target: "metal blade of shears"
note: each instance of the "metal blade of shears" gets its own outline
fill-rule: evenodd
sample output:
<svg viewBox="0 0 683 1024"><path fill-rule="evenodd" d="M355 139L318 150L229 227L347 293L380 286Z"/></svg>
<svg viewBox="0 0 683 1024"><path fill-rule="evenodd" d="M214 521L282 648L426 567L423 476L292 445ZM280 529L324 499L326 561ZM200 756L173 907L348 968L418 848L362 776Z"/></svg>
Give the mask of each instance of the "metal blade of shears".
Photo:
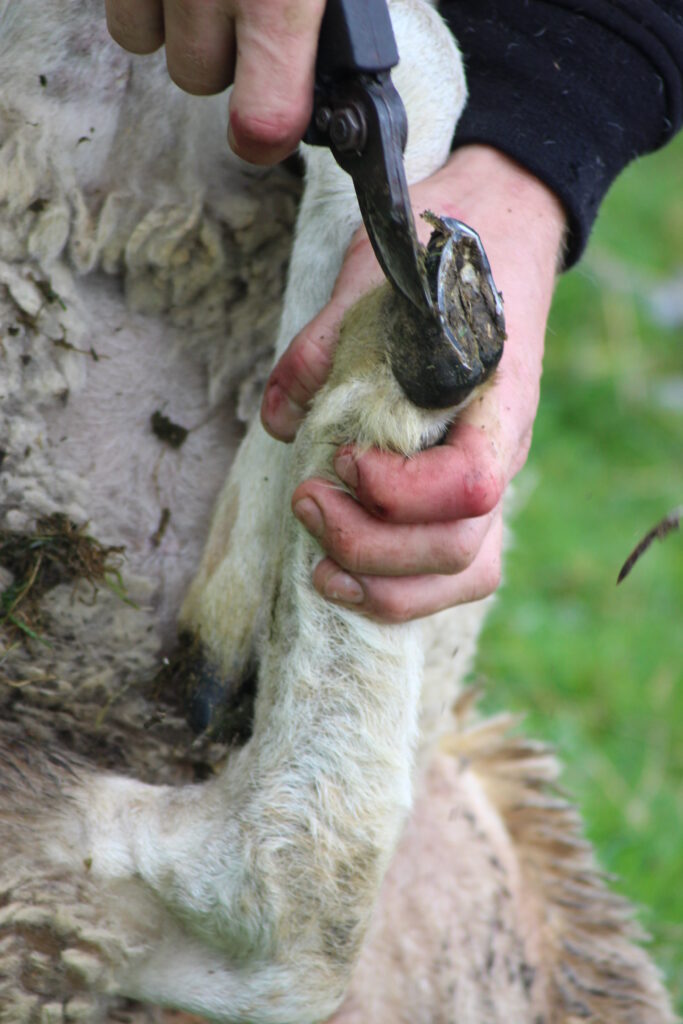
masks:
<svg viewBox="0 0 683 1024"><path fill-rule="evenodd" d="M398 52L385 0L328 0L321 28L317 65L313 117L304 141L329 147L339 165L352 177L363 221L378 261L395 290L406 300L420 345L419 373L415 360L399 353L391 360L394 373L407 396L421 407L448 407L459 403L490 375L500 359L505 334L502 304L478 233L457 219L430 217L434 231L426 249L418 241L403 163L403 153L407 138L407 119L403 104L389 73L398 62Z"/></svg>
<svg viewBox="0 0 683 1024"><path fill-rule="evenodd" d="M329 146L337 162L352 177L364 223L379 263L392 284L420 309L427 311L431 306L428 288L418 260L419 248L402 158L407 136L407 118L402 101L390 78L390 68L398 64L398 52L385 0L328 0L320 34L314 115L305 141Z"/></svg>

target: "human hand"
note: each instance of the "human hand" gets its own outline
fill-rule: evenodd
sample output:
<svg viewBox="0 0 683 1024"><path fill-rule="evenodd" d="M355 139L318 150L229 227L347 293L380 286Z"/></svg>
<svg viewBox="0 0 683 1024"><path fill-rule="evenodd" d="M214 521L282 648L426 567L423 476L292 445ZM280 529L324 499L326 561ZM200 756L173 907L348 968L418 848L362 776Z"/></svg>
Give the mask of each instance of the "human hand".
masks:
<svg viewBox="0 0 683 1024"><path fill-rule="evenodd" d="M167 0L105 0L107 23L111 36L124 48L139 55L153 52L165 43L169 76L186 92L201 95L219 93L234 81L231 97L228 135L231 147L240 157L254 163L277 163L295 149L309 122L312 108L314 73L320 25L326 0Z"/></svg>
<svg viewBox="0 0 683 1024"><path fill-rule="evenodd" d="M339 478L351 488L356 500L320 479L309 479L299 486L291 499L295 513L319 540L327 555L314 569L314 586L323 595L386 622L407 621L455 604L480 599L496 590L500 576L502 540L502 499L507 485L526 461L538 401L545 328L565 225L564 211L556 197L532 175L494 149L472 145L456 151L443 169L411 190L413 208L461 219L479 232L504 301L508 338L495 379L462 411L443 444L409 459L375 449L358 456L350 446L338 450L334 465ZM282 440L292 440L305 408L328 374L342 314L362 293L383 279L364 231L356 234L327 307L295 338L272 372L264 398L261 417L268 432ZM430 230L418 220L418 231L424 236Z"/></svg>

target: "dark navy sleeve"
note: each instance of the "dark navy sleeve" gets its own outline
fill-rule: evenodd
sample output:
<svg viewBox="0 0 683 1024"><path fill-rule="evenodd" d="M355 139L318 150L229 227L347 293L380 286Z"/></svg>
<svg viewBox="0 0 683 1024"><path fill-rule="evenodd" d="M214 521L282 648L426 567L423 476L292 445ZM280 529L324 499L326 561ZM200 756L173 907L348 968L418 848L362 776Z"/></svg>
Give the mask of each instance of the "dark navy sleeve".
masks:
<svg viewBox="0 0 683 1024"><path fill-rule="evenodd" d="M602 199L614 179L629 162L664 145L681 126L683 118L683 0L443 0L437 5L461 47L467 68L469 100L454 137L454 148L474 142L492 145L518 161L548 185L562 201L568 214L569 230L566 266L572 265L582 253Z"/></svg>

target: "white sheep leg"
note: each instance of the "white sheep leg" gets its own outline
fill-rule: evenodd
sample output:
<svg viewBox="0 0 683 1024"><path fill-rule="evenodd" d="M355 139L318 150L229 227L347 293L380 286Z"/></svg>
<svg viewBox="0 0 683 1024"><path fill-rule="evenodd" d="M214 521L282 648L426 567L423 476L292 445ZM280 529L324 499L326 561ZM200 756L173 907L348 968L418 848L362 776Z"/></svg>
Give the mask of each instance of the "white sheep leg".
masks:
<svg viewBox="0 0 683 1024"><path fill-rule="evenodd" d="M273 527L288 504L287 474L291 449L269 438L258 421L252 424L218 503L202 563L181 611L181 627L200 639L206 658L232 680L242 675L267 624L277 566L278 531ZM454 42L437 15L424 0L396 0L390 6L401 62L392 75L408 111L409 135L405 161L409 183L420 181L435 171L446 161L454 128L465 99L465 79ZM345 252L361 219L350 179L323 150L304 148L307 167L305 194L302 199L276 351L277 359L292 339L328 302Z"/></svg>

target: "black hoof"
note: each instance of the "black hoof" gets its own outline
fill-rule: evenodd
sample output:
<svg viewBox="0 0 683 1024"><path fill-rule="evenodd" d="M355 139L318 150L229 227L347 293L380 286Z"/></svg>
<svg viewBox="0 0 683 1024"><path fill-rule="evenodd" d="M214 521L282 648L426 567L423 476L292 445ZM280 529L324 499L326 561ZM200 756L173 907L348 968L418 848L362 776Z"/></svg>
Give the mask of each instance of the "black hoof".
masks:
<svg viewBox="0 0 683 1024"><path fill-rule="evenodd" d="M226 676L206 656L201 641L184 633L179 639L179 645L163 670L163 678L159 682L159 691L172 690L180 704L190 728L197 734L205 734L217 741L232 744L244 744L252 734L254 707L257 685L257 670L252 666L248 671Z"/></svg>
<svg viewBox="0 0 683 1024"><path fill-rule="evenodd" d="M206 661L200 658L189 667L187 683L187 704L186 715L188 723L195 733L206 733L220 742L239 744L246 742L252 734L257 675L255 670L238 679L227 679Z"/></svg>
<svg viewBox="0 0 683 1024"><path fill-rule="evenodd" d="M424 265L433 305L432 315L420 311L399 293L392 293L391 362L394 375L408 398L420 408L452 408L461 404L475 388L484 383L496 367L502 355L505 336L505 327L501 297L495 287L486 255L476 232L457 221L424 215L435 227L424 255Z"/></svg>

